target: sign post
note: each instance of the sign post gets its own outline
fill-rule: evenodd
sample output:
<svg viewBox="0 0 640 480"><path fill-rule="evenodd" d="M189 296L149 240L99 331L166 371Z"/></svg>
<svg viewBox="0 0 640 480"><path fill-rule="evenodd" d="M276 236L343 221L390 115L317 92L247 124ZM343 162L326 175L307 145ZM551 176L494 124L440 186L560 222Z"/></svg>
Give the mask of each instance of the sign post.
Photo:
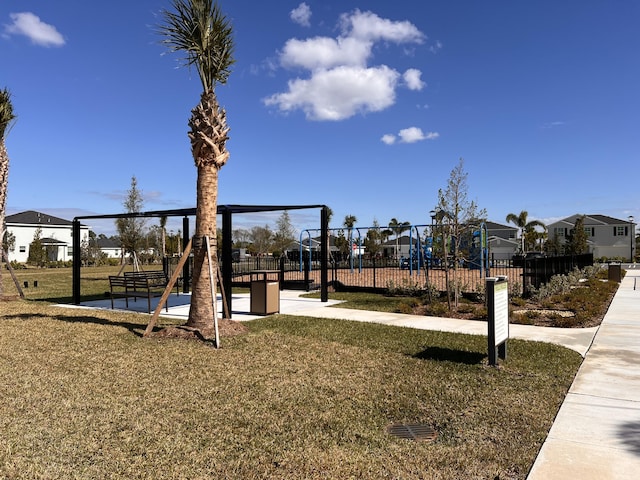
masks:
<svg viewBox="0 0 640 480"><path fill-rule="evenodd" d="M489 365L497 367L498 357L506 361L507 354L507 341L509 337L509 320L508 297L508 282L506 276L486 277L486 287L488 318L488 351Z"/></svg>

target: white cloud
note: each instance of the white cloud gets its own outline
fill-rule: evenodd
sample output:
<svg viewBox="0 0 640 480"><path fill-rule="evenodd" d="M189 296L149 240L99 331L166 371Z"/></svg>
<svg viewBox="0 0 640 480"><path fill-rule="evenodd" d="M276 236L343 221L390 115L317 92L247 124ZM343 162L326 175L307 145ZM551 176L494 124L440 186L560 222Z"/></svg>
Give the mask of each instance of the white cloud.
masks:
<svg viewBox="0 0 640 480"><path fill-rule="evenodd" d="M399 131L397 136L392 134L385 134L381 139L382 142L388 145L393 145L398 137L401 143L415 143L424 140L436 140L440 135L436 132L429 132L425 134L420 127L408 127L410 128L403 129Z"/></svg>
<svg viewBox="0 0 640 480"><path fill-rule="evenodd" d="M386 134L381 137L381 141L386 144L389 145L393 145L396 141L396 136L391 134Z"/></svg>
<svg viewBox="0 0 640 480"><path fill-rule="evenodd" d="M317 72L308 80L296 79L289 82L289 92L274 94L264 100L266 105L276 105L285 112L301 109L305 112L307 118L313 120L331 120L336 121L346 119L358 113L374 112L383 110L393 104L395 100L395 88L399 74L385 66L374 68L366 68L343 66Z"/></svg>
<svg viewBox="0 0 640 480"><path fill-rule="evenodd" d="M317 37L305 40L291 39L286 42L280 57L281 64L286 67L300 67L310 70L324 69L347 65L352 65L362 66L366 65L366 61L371 54L371 44L352 38L342 38Z"/></svg>
<svg viewBox="0 0 640 480"><path fill-rule="evenodd" d="M410 90L414 90L418 91L423 89L427 85L421 79L422 72L416 69L407 69L403 75L403 78L407 86Z"/></svg>
<svg viewBox="0 0 640 480"><path fill-rule="evenodd" d="M290 17L292 21L302 26L309 27L310 25L310 19L312 14L310 7L304 2L290 12Z"/></svg>
<svg viewBox="0 0 640 480"><path fill-rule="evenodd" d="M23 35L30 39L34 44L47 47L52 46L61 46L66 43L63 37L54 26L42 22L39 17L32 13L28 12L11 13L10 17L13 23L9 25L5 25L5 32L9 35Z"/></svg>
<svg viewBox="0 0 640 480"><path fill-rule="evenodd" d="M342 27L343 35L346 36L373 42L381 40L390 41L400 44L403 43L423 43L426 37L413 24L408 21L395 22L387 19L383 19L371 12L363 12L356 10L351 14L345 14L341 15L340 22Z"/></svg>
<svg viewBox="0 0 640 480"><path fill-rule="evenodd" d="M343 14L340 18L341 35L334 37L316 37L305 39L288 39L279 55L280 65L286 68L298 68L309 72L309 78L296 78L288 81L288 91L272 95L262 100L266 105L275 107L284 112L303 110L308 119L337 121L346 119L358 113L382 111L395 103L395 92L401 75L394 69L386 65L368 66L376 42L385 41L399 44L408 43L422 44L427 37L409 22L397 22L381 18L373 13L356 11L349 14ZM419 70L409 69L404 76L404 81L411 90L418 90L424 87Z"/></svg>
<svg viewBox="0 0 640 480"><path fill-rule="evenodd" d="M398 134L400 138L402 143L414 143L425 139L426 138L423 132L420 128L416 127L410 127L405 129L400 130Z"/></svg>

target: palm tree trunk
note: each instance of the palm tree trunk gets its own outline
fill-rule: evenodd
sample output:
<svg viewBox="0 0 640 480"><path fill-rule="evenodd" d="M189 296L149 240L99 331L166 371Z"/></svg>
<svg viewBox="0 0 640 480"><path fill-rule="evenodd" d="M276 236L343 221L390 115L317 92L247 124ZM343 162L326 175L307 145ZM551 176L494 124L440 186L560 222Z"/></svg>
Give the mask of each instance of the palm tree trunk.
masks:
<svg viewBox="0 0 640 480"><path fill-rule="evenodd" d="M214 321L212 290L209 274L206 245L203 240L206 235L209 239L212 258L212 269L215 275L218 270L217 247L217 240L216 236L217 222L218 167L213 164L204 164L198 167L197 184L197 195L196 228L193 247L194 259L191 302L187 326L196 329L206 336L210 335L213 331ZM214 293L216 283L214 278Z"/></svg>
<svg viewBox="0 0 640 480"><path fill-rule="evenodd" d="M5 218L6 198L8 187L9 158L3 138L0 138L0 251L2 251L5 232ZM2 275L3 267L2 265L4 256L0 255L0 298L4 293ZM7 262L8 260L8 252L6 252L7 256Z"/></svg>

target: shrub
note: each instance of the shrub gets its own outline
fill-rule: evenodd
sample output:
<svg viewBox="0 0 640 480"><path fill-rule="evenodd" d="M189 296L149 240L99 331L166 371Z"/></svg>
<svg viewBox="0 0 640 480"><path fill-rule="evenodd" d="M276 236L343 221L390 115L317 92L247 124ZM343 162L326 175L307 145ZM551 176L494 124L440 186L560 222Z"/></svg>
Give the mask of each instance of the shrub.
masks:
<svg viewBox="0 0 640 480"><path fill-rule="evenodd" d="M547 298L556 295L568 293L574 287L578 286L592 278L595 278L599 275L602 268L599 266L591 266L581 269L577 268L565 275L554 275L547 284L541 285L539 289L532 289L532 298L536 301L542 302Z"/></svg>

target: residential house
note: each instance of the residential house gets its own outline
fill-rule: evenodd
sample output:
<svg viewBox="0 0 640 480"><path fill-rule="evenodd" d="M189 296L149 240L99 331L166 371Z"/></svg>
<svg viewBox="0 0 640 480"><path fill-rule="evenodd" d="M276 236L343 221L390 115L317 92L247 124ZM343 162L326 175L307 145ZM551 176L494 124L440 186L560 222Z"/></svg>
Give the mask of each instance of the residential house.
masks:
<svg viewBox="0 0 640 480"><path fill-rule="evenodd" d="M15 242L8 252L8 260L23 263L27 262L29 254L29 246L33 242L36 231L40 228L40 240L47 253L48 261L71 261L73 253L72 228L72 221L63 219L37 211L24 211L24 212L6 216L6 223L7 233L15 238ZM88 239L90 227L81 224L81 239Z"/></svg>
<svg viewBox="0 0 640 480"><path fill-rule="evenodd" d="M622 220L603 215L595 214L591 215L584 215L584 230L587 235L588 252L593 254L596 259L606 258L629 259L632 255L635 248L635 240L634 236L635 224L627 220ZM557 240L561 246L565 244L575 225L577 219L583 215L577 214L548 225L548 237L551 242Z"/></svg>
<svg viewBox="0 0 640 480"><path fill-rule="evenodd" d="M492 260L510 260L516 252L520 249L521 243L517 238L518 228L513 226L502 225L491 221L486 221L485 225L487 229L489 257Z"/></svg>
<svg viewBox="0 0 640 480"><path fill-rule="evenodd" d="M95 240L101 252L107 256L107 258L121 258L122 250L121 244L109 238L101 236Z"/></svg>

